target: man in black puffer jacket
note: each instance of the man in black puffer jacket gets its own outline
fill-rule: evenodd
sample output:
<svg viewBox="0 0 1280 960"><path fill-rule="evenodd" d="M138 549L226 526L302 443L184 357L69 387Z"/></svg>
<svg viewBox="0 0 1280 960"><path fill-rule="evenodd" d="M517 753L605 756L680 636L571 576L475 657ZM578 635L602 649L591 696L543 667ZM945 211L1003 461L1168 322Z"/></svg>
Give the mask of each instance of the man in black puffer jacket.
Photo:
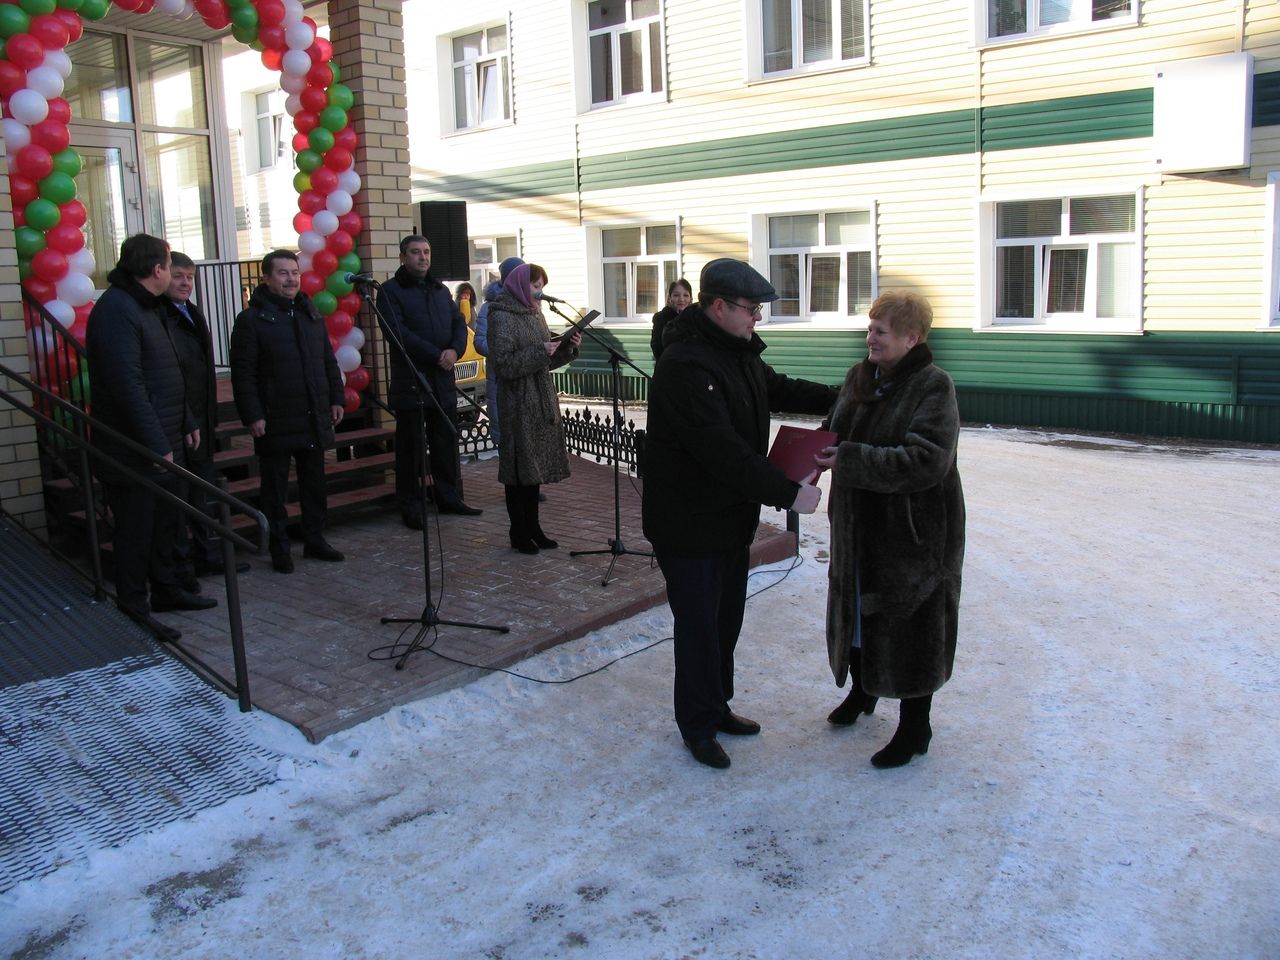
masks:
<svg viewBox="0 0 1280 960"><path fill-rule="evenodd" d="M812 514L821 495L814 484L793 482L767 458L771 411L826 414L838 394L835 387L778 375L759 357L766 345L753 331L762 304L779 298L771 284L746 263L722 258L708 263L701 273L699 299L668 324L650 391L643 486L643 527L665 577L674 620L675 668L675 718L687 747L699 762L722 769L731 762L716 738L717 733L755 734L760 725L732 712L734 652L744 614L749 558L762 504Z"/></svg>
<svg viewBox="0 0 1280 960"><path fill-rule="evenodd" d="M294 569L287 532L286 498L290 458L296 463L305 557L336 562L345 558L323 538L327 504L323 451L334 443L334 429L344 415L344 392L340 373L324 323L300 288L300 274L296 253L277 249L263 258L264 283L253 292L249 307L237 316L231 337L230 358L234 399L242 422L250 428L259 460L261 484L260 505L269 523L269 544L274 570L290 574Z"/></svg>
<svg viewBox="0 0 1280 960"><path fill-rule="evenodd" d="M95 303L87 322L86 348L92 379L93 417L168 461L186 464L186 449L201 443L198 426L188 405L178 356L162 319L160 298L170 283L170 251L165 241L140 233L125 240L116 267L107 275L111 285ZM117 602L120 609L163 641L179 640L181 633L151 617L151 610L206 609L217 605L214 599L197 596L183 589L172 561L179 510L110 464L98 460L97 471L114 518L113 548ZM172 476L104 431L94 432L93 445L123 465L176 494L181 484ZM148 574L152 591L148 602Z"/></svg>

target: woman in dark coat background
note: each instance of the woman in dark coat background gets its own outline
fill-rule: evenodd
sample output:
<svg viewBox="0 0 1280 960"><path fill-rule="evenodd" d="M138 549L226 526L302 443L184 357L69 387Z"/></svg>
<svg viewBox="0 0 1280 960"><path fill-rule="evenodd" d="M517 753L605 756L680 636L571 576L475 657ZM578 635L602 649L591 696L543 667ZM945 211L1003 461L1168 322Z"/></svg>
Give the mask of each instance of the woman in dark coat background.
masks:
<svg viewBox="0 0 1280 960"><path fill-rule="evenodd" d="M655 361L660 357L663 347L663 336L666 325L692 303L692 291L691 284L682 278L674 281L669 285L666 306L654 315L651 336L651 348Z"/></svg>
<svg viewBox="0 0 1280 960"><path fill-rule="evenodd" d="M869 312L868 358L850 369L833 411L830 425L840 441L818 458L818 464L832 471L829 511L832 532L826 633L830 663L838 687L851 680L849 697L827 718L835 725L849 725L874 710L878 696L901 699L899 726L889 744L871 758L875 767L900 767L929 749L931 697L951 676L955 652L964 544L965 508L956 459L959 418L954 386L949 375L934 365L926 341L933 314L927 300L914 293L889 291L879 295Z"/></svg>
<svg viewBox="0 0 1280 960"><path fill-rule="evenodd" d="M542 266L521 263L510 271L497 298L488 303L487 328L490 373L497 377L502 426L499 447L499 480L504 483L512 548L528 555L559 546L539 526L539 488L542 483L554 483L569 477L569 466L557 393L548 371L576 358L582 334L554 341L540 310L537 295L549 278Z"/></svg>

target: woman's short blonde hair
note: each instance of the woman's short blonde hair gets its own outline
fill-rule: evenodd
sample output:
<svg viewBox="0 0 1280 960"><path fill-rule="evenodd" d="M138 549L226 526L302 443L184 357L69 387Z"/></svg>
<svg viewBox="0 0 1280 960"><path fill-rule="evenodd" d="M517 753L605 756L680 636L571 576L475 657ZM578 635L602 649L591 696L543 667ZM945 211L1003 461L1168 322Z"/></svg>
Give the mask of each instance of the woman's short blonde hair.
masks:
<svg viewBox="0 0 1280 960"><path fill-rule="evenodd" d="M881 293L873 303L868 312L869 319L882 319L887 322L893 333L900 336L912 333L917 334L919 342L925 342L930 332L933 316L933 310L927 299L916 293L904 290L889 290Z"/></svg>

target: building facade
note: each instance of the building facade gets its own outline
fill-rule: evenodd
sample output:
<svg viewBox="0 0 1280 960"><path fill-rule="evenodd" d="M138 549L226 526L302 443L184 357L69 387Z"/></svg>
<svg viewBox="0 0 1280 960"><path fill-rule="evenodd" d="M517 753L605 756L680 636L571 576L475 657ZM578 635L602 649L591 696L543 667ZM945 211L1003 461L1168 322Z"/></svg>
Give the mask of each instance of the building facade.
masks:
<svg viewBox="0 0 1280 960"><path fill-rule="evenodd" d="M1280 179L1280 11L1272 3L1169 0L954 0L923 5L895 0L548 0L516 6L487 0L452 9L412 0L405 7L411 169L415 201L466 201L473 278L512 251L547 267L555 294L606 315L602 331L637 363L648 362L649 317L664 304L666 286L720 255L750 260L782 293L759 326L772 364L785 372L835 382L863 352L867 307L879 290L907 286L935 304L934 353L956 379L965 420L1238 441L1280 443L1280 319L1276 184ZM589 343L586 358L561 376L565 389L599 393L605 352ZM634 376L628 392L643 398L644 383Z"/></svg>

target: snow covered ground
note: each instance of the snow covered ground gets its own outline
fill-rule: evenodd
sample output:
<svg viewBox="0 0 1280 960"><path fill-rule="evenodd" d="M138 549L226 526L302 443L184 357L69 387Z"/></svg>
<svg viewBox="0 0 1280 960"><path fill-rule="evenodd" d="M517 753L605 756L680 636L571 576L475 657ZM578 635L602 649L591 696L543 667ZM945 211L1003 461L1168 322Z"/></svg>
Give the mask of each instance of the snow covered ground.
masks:
<svg viewBox="0 0 1280 960"><path fill-rule="evenodd" d="M600 673L555 686L499 674L411 705L312 746L290 727L257 713L257 736L287 757L280 782L15 888L0 899L0 954L24 958L638 958L1246 958L1280 957L1280 570L1280 452L1180 449L1010 431L965 430L960 449L970 522L956 677L935 699L932 750L903 769L877 772L867 762L897 723L893 702L848 730L829 727L824 716L841 698L824 663L825 515L804 518L801 566L756 575L739 657L737 710L764 724L759 738L722 738L734 765L722 773L697 765L682 748L670 714L670 613L660 607L521 664L524 675L565 680L632 652Z"/></svg>

